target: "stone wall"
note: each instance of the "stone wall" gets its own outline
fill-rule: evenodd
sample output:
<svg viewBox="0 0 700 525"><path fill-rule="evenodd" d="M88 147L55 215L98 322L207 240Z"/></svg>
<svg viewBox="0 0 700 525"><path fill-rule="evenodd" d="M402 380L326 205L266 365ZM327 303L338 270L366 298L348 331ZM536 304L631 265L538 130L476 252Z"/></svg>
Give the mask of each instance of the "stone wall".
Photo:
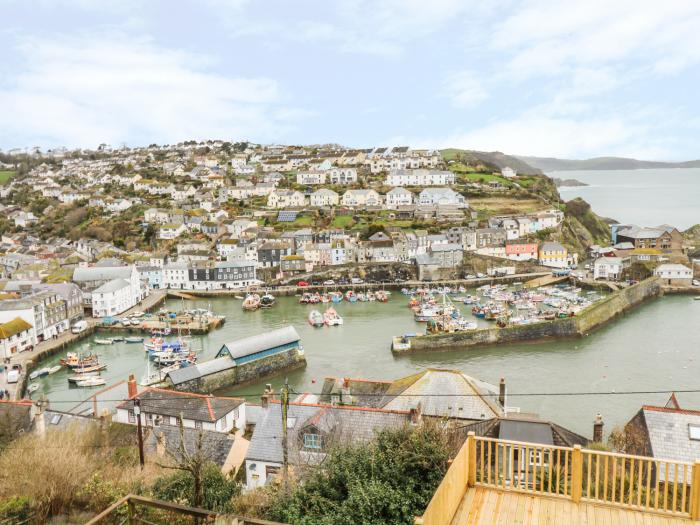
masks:
<svg viewBox="0 0 700 525"><path fill-rule="evenodd" d="M224 388L258 381L262 379L282 372L305 367L306 361L303 353L295 348L284 352L255 360L200 378L180 384L174 387L177 390L204 393L209 393Z"/></svg>
<svg viewBox="0 0 700 525"><path fill-rule="evenodd" d="M411 349L406 352L459 348L471 346L513 343L527 341L543 341L583 335L613 319L617 316L651 298L660 296L662 292L658 279L652 278L615 292L584 310L574 317L526 325L516 325L503 328L494 327L459 333L427 335L411 339Z"/></svg>

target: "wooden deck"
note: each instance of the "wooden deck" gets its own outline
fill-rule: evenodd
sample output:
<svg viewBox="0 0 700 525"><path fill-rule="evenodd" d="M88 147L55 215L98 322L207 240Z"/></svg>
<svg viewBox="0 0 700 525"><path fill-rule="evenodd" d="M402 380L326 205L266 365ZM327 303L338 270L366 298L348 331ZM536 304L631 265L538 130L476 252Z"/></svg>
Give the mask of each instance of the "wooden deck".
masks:
<svg viewBox="0 0 700 525"><path fill-rule="evenodd" d="M478 487L468 489L450 525L497 525L501 524L538 525L552 524L597 525L687 525L700 523L683 517L675 517L647 512L634 511L608 505L599 505L583 502L576 504L566 498L538 496L509 491Z"/></svg>

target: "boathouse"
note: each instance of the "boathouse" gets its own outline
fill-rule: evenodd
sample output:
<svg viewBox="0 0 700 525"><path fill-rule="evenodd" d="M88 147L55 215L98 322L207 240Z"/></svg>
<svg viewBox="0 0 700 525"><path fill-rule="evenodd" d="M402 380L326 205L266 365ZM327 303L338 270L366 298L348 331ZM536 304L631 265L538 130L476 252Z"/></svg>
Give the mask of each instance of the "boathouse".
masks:
<svg viewBox="0 0 700 525"><path fill-rule="evenodd" d="M234 341L224 344L217 353L214 359L179 369L169 373L166 377L167 384L178 390L205 393L222 388L241 384L275 374L285 370L304 367L306 363L300 337L292 325L283 328Z"/></svg>

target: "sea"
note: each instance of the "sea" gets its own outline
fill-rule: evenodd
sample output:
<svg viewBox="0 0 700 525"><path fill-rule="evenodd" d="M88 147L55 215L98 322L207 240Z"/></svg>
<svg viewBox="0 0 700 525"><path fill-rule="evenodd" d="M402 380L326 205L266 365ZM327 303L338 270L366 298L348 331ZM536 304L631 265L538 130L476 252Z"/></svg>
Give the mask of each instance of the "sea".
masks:
<svg viewBox="0 0 700 525"><path fill-rule="evenodd" d="M670 224L682 231L700 222L700 168L681 169L602 170L588 171L556 171L547 173L548 176L563 179L576 179L589 186L565 187L559 188L560 195L567 201L579 196L587 201L598 215L616 220L621 223L630 223L642 226L655 226L663 224Z"/></svg>

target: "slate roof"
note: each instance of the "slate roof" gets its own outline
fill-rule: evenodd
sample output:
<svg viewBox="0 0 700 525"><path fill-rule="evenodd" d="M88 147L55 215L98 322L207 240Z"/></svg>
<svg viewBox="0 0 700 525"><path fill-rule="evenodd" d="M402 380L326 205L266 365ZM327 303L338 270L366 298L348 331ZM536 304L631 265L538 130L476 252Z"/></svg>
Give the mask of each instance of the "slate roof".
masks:
<svg viewBox="0 0 700 525"><path fill-rule="evenodd" d="M409 423L409 414L405 412L393 412L367 408L308 405L290 403L288 413L288 431L290 458L290 463L295 463L300 457L299 450L301 443L300 431L312 425L327 433L332 433L333 438L347 442L362 442L371 439L377 430L400 427ZM281 440L282 436L280 404L273 402L267 408L255 428L245 459L275 463L282 463L282 451Z"/></svg>
<svg viewBox="0 0 700 525"><path fill-rule="evenodd" d="M127 279L131 276L132 270L132 266L121 266L117 267L79 267L75 269L73 276L73 281L76 282L99 281L103 280L108 281L115 279Z"/></svg>
<svg viewBox="0 0 700 525"><path fill-rule="evenodd" d="M700 411L651 406L645 405L642 410L653 457L674 460L693 462L700 457L700 441L689 439L689 425L700 426Z"/></svg>
<svg viewBox="0 0 700 525"><path fill-rule="evenodd" d="M124 288L130 287L130 283L123 279L119 278L110 281L93 290L93 293L111 293L115 292Z"/></svg>
<svg viewBox="0 0 700 525"><path fill-rule="evenodd" d="M183 428L183 438L185 449L189 454L196 453L200 432L202 436L202 450L211 460L220 467L224 465L234 443L234 437L230 434L212 431L206 431L190 428ZM178 426L162 425L151 429L144 442L146 453L153 457L157 452L157 444L158 436L162 439L166 449L177 458L181 440L180 430Z"/></svg>
<svg viewBox="0 0 700 525"><path fill-rule="evenodd" d="M299 341L300 337L295 328L291 325L286 327L241 339L224 344L218 352L227 349L232 359L248 355L279 346Z"/></svg>
<svg viewBox="0 0 700 525"><path fill-rule="evenodd" d="M500 422L499 432L498 435L499 439L549 445L553 444L552 434L550 426L544 422L520 420L511 420L505 419Z"/></svg>
<svg viewBox="0 0 700 525"><path fill-rule="evenodd" d="M219 397L155 388L150 388L143 391L132 398L120 404L117 408L129 410L133 409L136 397L141 400L142 412L177 417L181 415L185 419L200 421L214 422L224 417L244 402L242 398Z"/></svg>
<svg viewBox="0 0 700 525"><path fill-rule="evenodd" d="M384 409L401 410L409 410L420 402L422 415L440 417L454 417L462 419L488 419L502 415L504 411L498 402L498 388L455 370L427 369L417 374L395 381L388 390L380 404Z"/></svg>

